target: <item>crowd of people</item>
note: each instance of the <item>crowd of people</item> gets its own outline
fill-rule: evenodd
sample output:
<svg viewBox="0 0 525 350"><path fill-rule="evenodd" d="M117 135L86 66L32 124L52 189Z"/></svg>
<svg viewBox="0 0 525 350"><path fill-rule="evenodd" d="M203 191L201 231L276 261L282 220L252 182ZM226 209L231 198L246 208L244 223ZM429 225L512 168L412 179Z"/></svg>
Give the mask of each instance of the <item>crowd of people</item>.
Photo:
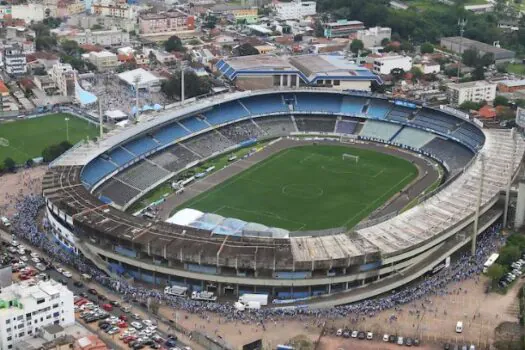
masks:
<svg viewBox="0 0 525 350"><path fill-rule="evenodd" d="M16 204L17 214L12 218L13 231L19 238L23 238L42 250L52 259L54 265L65 265L75 268L81 273L85 273L91 275L93 279L107 288L123 295L125 299L146 302L151 298L163 305L168 305L175 309L182 310L206 317L207 313L212 312L229 321L254 322L261 324L268 321L293 317L312 316L318 318L347 318L356 322L364 317L371 317L387 309L396 309L406 304L420 300L424 306L430 296L437 295L446 295L454 292L448 288L452 282L459 282L474 277L482 272L483 265L489 255L498 249L504 239L499 233L502 225L496 224L490 227L478 238L476 255L471 257L470 252L462 253L452 261L448 267L433 275L424 278L418 282L394 291L387 295L346 305L323 309L314 309L306 306L297 307L265 308L248 312L240 312L235 309L232 303L222 303L202 302L184 298L166 295L158 289L134 286L126 281L111 277L96 267L87 259L66 250L45 232L47 224L41 225L38 221L38 213L45 203L41 195L28 195L19 199Z"/></svg>

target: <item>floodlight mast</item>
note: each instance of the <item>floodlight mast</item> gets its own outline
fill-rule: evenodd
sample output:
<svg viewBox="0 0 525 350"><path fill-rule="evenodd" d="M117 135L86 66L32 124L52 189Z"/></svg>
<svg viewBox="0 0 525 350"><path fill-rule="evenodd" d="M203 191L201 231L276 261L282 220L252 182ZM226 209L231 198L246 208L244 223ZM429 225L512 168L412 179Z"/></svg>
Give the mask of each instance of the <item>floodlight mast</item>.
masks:
<svg viewBox="0 0 525 350"><path fill-rule="evenodd" d="M476 243L478 230L479 220L480 209L483 190L483 185L485 173L484 174L485 166L484 157L483 153L479 153L478 157L480 162L481 169L480 170L480 177L479 182L478 193L476 202L474 222L471 243L472 241L471 252L472 256L475 256L476 250Z"/></svg>
<svg viewBox="0 0 525 350"><path fill-rule="evenodd" d="M504 229L507 225L508 219L508 212L510 200L510 194L511 186L513 178L513 172L512 170L514 166L516 154L516 131L513 127L511 131L512 144L511 163L510 161L506 190L505 199L504 212L503 221L503 225Z"/></svg>

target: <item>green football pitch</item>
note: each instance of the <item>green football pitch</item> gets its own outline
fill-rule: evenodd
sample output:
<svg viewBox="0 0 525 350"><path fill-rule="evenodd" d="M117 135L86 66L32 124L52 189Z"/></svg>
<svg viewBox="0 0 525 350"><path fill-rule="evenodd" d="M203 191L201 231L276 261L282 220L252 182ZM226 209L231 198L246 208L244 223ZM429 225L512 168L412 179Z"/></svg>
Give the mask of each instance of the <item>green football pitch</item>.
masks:
<svg viewBox="0 0 525 350"><path fill-rule="evenodd" d="M288 149L276 154L183 204L180 208L190 208L256 223L292 230L316 230L342 226L352 227L367 216L413 180L417 175L417 168L410 162L400 158L372 151L341 146L311 145ZM344 153L359 156L359 161L342 158Z"/></svg>
<svg viewBox="0 0 525 350"><path fill-rule="evenodd" d="M43 149L51 145L59 143L66 140L67 137L65 117L69 118L68 122L69 138L70 143L74 144L89 136L90 138L98 134L98 130L95 125L72 115L59 113L37 118L11 121L4 122L0 124L0 162L9 157L13 158L16 163L20 164L25 162L29 159L41 156Z"/></svg>

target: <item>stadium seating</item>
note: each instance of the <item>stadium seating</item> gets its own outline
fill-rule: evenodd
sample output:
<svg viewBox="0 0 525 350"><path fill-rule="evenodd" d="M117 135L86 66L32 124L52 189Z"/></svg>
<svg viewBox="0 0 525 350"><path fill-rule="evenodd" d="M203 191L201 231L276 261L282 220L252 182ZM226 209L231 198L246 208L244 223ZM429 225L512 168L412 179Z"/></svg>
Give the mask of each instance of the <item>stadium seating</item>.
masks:
<svg viewBox="0 0 525 350"><path fill-rule="evenodd" d="M294 272L290 271L279 271L274 273L274 278L279 279L303 279L310 278L311 276L311 272L307 271L298 271Z"/></svg>
<svg viewBox="0 0 525 350"><path fill-rule="evenodd" d="M296 104L294 109L297 111L304 111L308 112L312 111L316 111L332 113L336 113L340 112L341 106L341 96L334 94L296 93L297 104Z"/></svg>
<svg viewBox="0 0 525 350"><path fill-rule="evenodd" d="M443 113L426 109L422 109L417 113L415 118L412 121L412 123L421 127L428 128L442 133L447 134L456 127L456 123L454 118Z"/></svg>
<svg viewBox="0 0 525 350"><path fill-rule="evenodd" d="M189 132L182 127L176 123L172 123L172 124L161 127L161 129L153 133L153 138L163 144L168 144L174 141L179 138L180 138L189 134Z"/></svg>
<svg viewBox="0 0 525 350"><path fill-rule="evenodd" d="M451 134L456 137L467 145L473 149L477 149L483 143L484 139L481 133L476 127L469 123L466 122L462 124Z"/></svg>
<svg viewBox="0 0 525 350"><path fill-rule="evenodd" d="M358 121L356 120L348 120L342 119L337 122L335 132L338 133L349 134L353 134L355 130L358 123Z"/></svg>
<svg viewBox="0 0 525 350"><path fill-rule="evenodd" d="M159 146L159 144L154 141L151 137L147 136L145 136L127 143L123 146L125 149L133 153L138 156L139 156L150 151L151 151Z"/></svg>
<svg viewBox="0 0 525 350"><path fill-rule="evenodd" d="M341 108L341 113L348 114L346 115L356 116L362 114L362 110L366 101L362 98L351 96L344 96L342 101Z"/></svg>
<svg viewBox="0 0 525 350"><path fill-rule="evenodd" d="M420 148L429 142L434 138L434 135L428 132L408 127L402 129L399 134L395 136L392 140L392 142L411 147L418 149Z"/></svg>
<svg viewBox="0 0 525 350"><path fill-rule="evenodd" d="M234 145L233 143L223 136L218 133L214 131L211 131L193 138L187 141L183 142L184 145L198 154L204 158L208 157L216 152L222 151L229 147Z"/></svg>
<svg viewBox="0 0 525 350"><path fill-rule="evenodd" d="M394 106L387 116L387 119L396 121L404 123L407 122L408 117L414 112L416 111L416 110L400 106Z"/></svg>
<svg viewBox="0 0 525 350"><path fill-rule="evenodd" d="M248 108L252 114L261 114L277 112L285 112L289 111L288 105L284 103L281 95L271 94L273 95L260 95L246 98L241 100L244 105Z"/></svg>
<svg viewBox="0 0 525 350"><path fill-rule="evenodd" d="M91 186L95 184L105 176L118 168L114 164L99 157L90 162L87 166L85 166L82 173L81 180Z"/></svg>
<svg viewBox="0 0 525 350"><path fill-rule="evenodd" d="M217 267L215 266L210 266L194 264L187 264L187 270L193 272L203 273L208 274L217 274Z"/></svg>
<svg viewBox="0 0 525 350"><path fill-rule="evenodd" d="M170 174L170 172L158 166L157 166L146 160L143 160L128 168L124 171L116 176L116 178L128 184L133 187L138 189L142 191L147 189L149 187Z"/></svg>
<svg viewBox="0 0 525 350"><path fill-rule="evenodd" d="M124 149L121 147L117 147L109 153L109 157L110 157L112 161L121 166L127 163L136 157L128 151Z"/></svg>
<svg viewBox="0 0 525 350"><path fill-rule="evenodd" d="M374 99L372 101L371 99L366 114L374 118L380 119L384 119L390 110L392 106L388 101L384 100L376 99L378 100Z"/></svg>
<svg viewBox="0 0 525 350"><path fill-rule="evenodd" d="M269 135L275 136L286 135L291 132L295 132L297 131L290 117L288 116L278 116L280 117L276 117L258 118L253 120L261 127L262 131L263 130Z"/></svg>
<svg viewBox="0 0 525 350"><path fill-rule="evenodd" d="M199 158L196 154L181 146L177 144L164 150L158 154L149 157L150 160L162 167L172 172L176 172L184 168L188 164L193 162Z"/></svg>
<svg viewBox="0 0 525 350"><path fill-rule="evenodd" d="M235 144L238 144L244 141L251 139L258 138L265 135L263 131L250 119L241 122L228 125L219 129L219 132L225 136Z"/></svg>
<svg viewBox="0 0 525 350"><path fill-rule="evenodd" d="M453 141L443 139L439 137L436 137L420 149L433 155L447 164L451 173L454 173L463 168L473 156L473 152L472 152L463 146Z"/></svg>
<svg viewBox="0 0 525 350"><path fill-rule="evenodd" d="M141 192L137 189L133 188L126 184L118 180L114 179L111 179L106 182L97 190L96 194L104 196L109 198L115 203L121 206L129 202L129 201Z"/></svg>
<svg viewBox="0 0 525 350"><path fill-rule="evenodd" d="M245 117L249 115L248 111L240 104L236 101L221 104L214 106L212 110L203 113L209 123L213 125L217 125L225 123L230 121L239 119Z"/></svg>
<svg viewBox="0 0 525 350"><path fill-rule="evenodd" d="M210 127L208 124L201 120L197 117L193 116L195 117L190 117L182 120L178 122L188 129L193 133L203 130Z"/></svg>
<svg viewBox="0 0 525 350"><path fill-rule="evenodd" d="M336 120L336 118L328 116L324 117L315 117L295 117L297 127L299 131L304 132L334 132Z"/></svg>
<svg viewBox="0 0 525 350"><path fill-rule="evenodd" d="M388 141L400 130L401 126L384 122L373 120L367 120L360 134L361 136Z"/></svg>

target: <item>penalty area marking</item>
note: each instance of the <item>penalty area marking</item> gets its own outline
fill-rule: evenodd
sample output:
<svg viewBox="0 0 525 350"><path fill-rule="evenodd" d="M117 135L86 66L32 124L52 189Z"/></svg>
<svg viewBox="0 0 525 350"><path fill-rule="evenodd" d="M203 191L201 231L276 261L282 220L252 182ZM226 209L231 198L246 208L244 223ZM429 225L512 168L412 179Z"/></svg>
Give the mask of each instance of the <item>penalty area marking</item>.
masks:
<svg viewBox="0 0 525 350"><path fill-rule="evenodd" d="M293 220L284 218L281 216L275 213L268 211L263 211L243 209L235 207L229 206L221 206L221 207L213 212L218 214L221 210L226 209L230 209L234 211L244 212L247 213L274 219L280 220L280 221L292 223L299 226L296 230L298 231L302 229L307 226L305 223L300 222Z"/></svg>

